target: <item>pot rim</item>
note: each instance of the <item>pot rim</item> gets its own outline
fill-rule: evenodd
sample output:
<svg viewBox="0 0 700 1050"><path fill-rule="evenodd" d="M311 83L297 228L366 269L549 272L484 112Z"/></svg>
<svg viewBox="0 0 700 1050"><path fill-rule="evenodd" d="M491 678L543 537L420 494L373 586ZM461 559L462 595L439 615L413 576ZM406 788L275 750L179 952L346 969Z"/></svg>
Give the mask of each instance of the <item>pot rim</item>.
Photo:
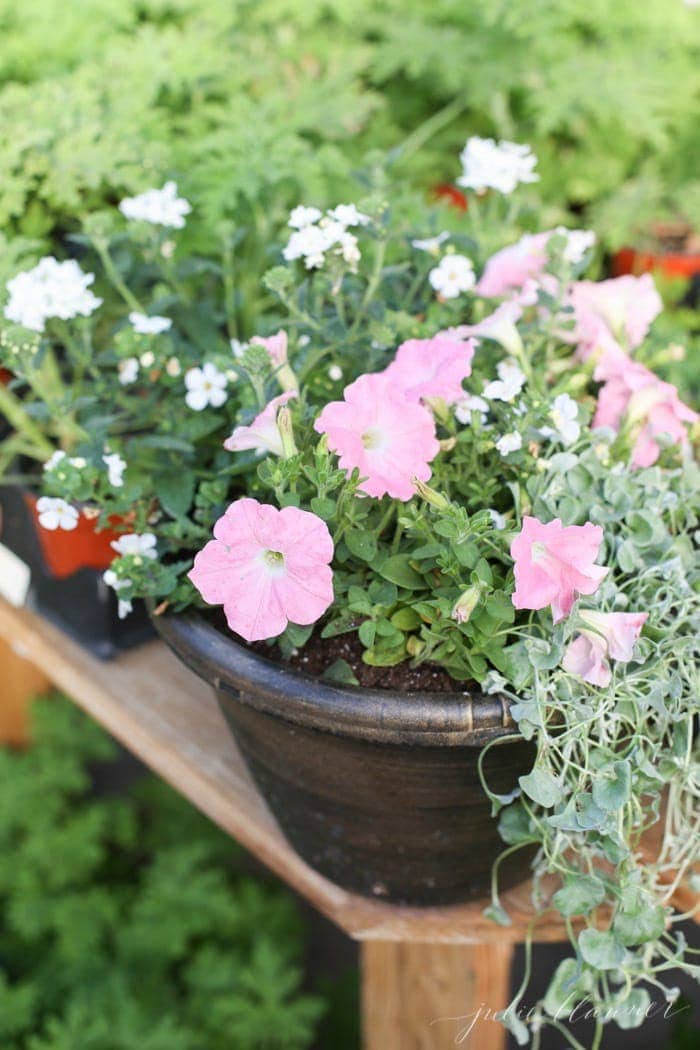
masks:
<svg viewBox="0 0 700 1050"><path fill-rule="evenodd" d="M465 691L461 693L440 693L420 692L403 694L395 690L381 690L335 684L290 668L259 655L216 629L198 609L190 609L180 613L154 614L154 602L149 602L149 611L157 632L179 658L214 688L225 703L238 702L304 727L370 741L401 744L413 743L425 746L480 746L499 737L514 737L519 735L510 713L510 703L504 696Z"/></svg>

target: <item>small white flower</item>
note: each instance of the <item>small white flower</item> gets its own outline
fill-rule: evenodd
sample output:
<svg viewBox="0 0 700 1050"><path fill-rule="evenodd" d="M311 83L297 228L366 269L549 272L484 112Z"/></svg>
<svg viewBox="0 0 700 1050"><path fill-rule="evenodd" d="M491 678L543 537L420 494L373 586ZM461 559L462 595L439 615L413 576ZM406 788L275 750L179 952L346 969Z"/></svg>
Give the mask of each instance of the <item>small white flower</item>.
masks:
<svg viewBox="0 0 700 1050"><path fill-rule="evenodd" d="M119 578L113 570L107 569L103 574L103 579L106 585L113 589L117 595L118 599L118 618L123 619L134 610L131 600L123 599L118 597L118 592L126 587L130 586L132 582L129 578Z"/></svg>
<svg viewBox="0 0 700 1050"><path fill-rule="evenodd" d="M184 380L187 391L185 399L187 406L196 411L201 411L208 406L219 407L224 404L227 398L227 376L218 370L214 364L207 362L201 367L190 368L185 374Z"/></svg>
<svg viewBox="0 0 700 1050"><path fill-rule="evenodd" d="M176 377L180 375L182 370L180 362L176 357L170 357L166 363L165 370L168 375L172 377Z"/></svg>
<svg viewBox="0 0 700 1050"><path fill-rule="evenodd" d="M459 400L455 405L455 416L460 423L467 425L471 423L472 419L472 413L476 411L481 414L481 422L485 423L488 416L489 407L486 401L477 395L467 395Z"/></svg>
<svg viewBox="0 0 700 1050"><path fill-rule="evenodd" d="M177 184L173 181L169 181L160 189L150 189L132 198L125 198L119 205L119 209L127 219L142 221L157 225L180 229L185 226L185 216L191 212L191 206L186 199L177 197Z"/></svg>
<svg viewBox="0 0 700 1050"><path fill-rule="evenodd" d="M546 427L541 428L540 433L546 437L559 437L563 444L568 445L572 444L579 438L581 429L578 419L578 404L569 394L564 393L557 396L554 400L550 414L554 424L554 428Z"/></svg>
<svg viewBox="0 0 700 1050"><path fill-rule="evenodd" d="M297 341L298 347L302 348L307 346L310 342L310 338L308 334L303 334L299 336Z"/></svg>
<svg viewBox="0 0 700 1050"><path fill-rule="evenodd" d="M139 360L135 357L129 357L118 362L118 376L120 384L125 385L129 385L137 380L139 369Z"/></svg>
<svg viewBox="0 0 700 1050"><path fill-rule="evenodd" d="M44 471L49 471L54 469L58 464L67 457L65 451L59 449L54 451L50 457L45 462L43 467Z"/></svg>
<svg viewBox="0 0 700 1050"><path fill-rule="evenodd" d="M7 282L7 289L10 294L4 312L7 319L37 332L43 332L47 319L54 318L70 320L78 316L88 316L103 302L88 289L95 279L92 273L85 274L74 260L58 262L53 256L43 258L32 270L21 272Z"/></svg>
<svg viewBox="0 0 700 1050"><path fill-rule="evenodd" d="M510 432L502 436L496 443L496 448L502 456L506 456L511 453L520 450L522 446L522 438L520 434L516 432Z"/></svg>
<svg viewBox="0 0 700 1050"><path fill-rule="evenodd" d="M511 194L519 183L532 183L540 178L534 171L537 159L528 145L518 144L507 141L496 142L490 138L486 139L475 136L469 138L460 156L464 173L457 179L458 185L481 192L492 188L504 194Z"/></svg>
<svg viewBox="0 0 700 1050"><path fill-rule="evenodd" d="M333 381L340 381L343 377L343 372L341 367L336 364L332 364L328 369L328 374L329 378Z"/></svg>
<svg viewBox="0 0 700 1050"><path fill-rule="evenodd" d="M339 240L340 248L340 252L344 260L352 267L356 267L361 258L361 254L358 245L357 237L349 233L344 233Z"/></svg>
<svg viewBox="0 0 700 1050"><path fill-rule="evenodd" d="M500 531L505 530L508 521L504 515L490 508L489 512L494 528Z"/></svg>
<svg viewBox="0 0 700 1050"><path fill-rule="evenodd" d="M134 311L129 314L129 320L137 334L152 335L156 335L168 331L172 326L172 320L168 317L156 315L150 316Z"/></svg>
<svg viewBox="0 0 700 1050"><path fill-rule="evenodd" d="M127 465L126 461L117 453L103 454L102 459L107 467L109 484L115 487L123 487L123 475Z"/></svg>
<svg viewBox="0 0 700 1050"><path fill-rule="evenodd" d="M154 560L157 556L156 545L157 541L156 536L152 533L137 534L135 533L126 533L119 536L117 540L111 542L110 546L120 555L136 555Z"/></svg>
<svg viewBox="0 0 700 1050"><path fill-rule="evenodd" d="M139 360L141 365L146 368L150 368L155 362L155 354L151 351L146 351L140 356Z"/></svg>
<svg viewBox="0 0 700 1050"><path fill-rule="evenodd" d="M330 218L345 227L352 227L360 225L367 225L370 221L370 217L358 210L355 204L341 204L330 210L326 213Z"/></svg>
<svg viewBox="0 0 700 1050"><path fill-rule="evenodd" d="M436 268L432 269L429 274L429 280L432 287L444 299L452 299L474 287L476 280L472 261L465 256L457 254L446 254Z"/></svg>
<svg viewBox="0 0 700 1050"><path fill-rule="evenodd" d="M411 241L411 245L414 249L427 252L434 255L439 254L440 247L449 239L450 235L448 231L443 231L439 234L430 238L420 239L415 239Z"/></svg>
<svg viewBox="0 0 700 1050"><path fill-rule="evenodd" d="M46 529L52 531L59 529L71 531L78 527L79 513L77 509L63 499L43 496L38 499L37 504L38 519L41 526Z"/></svg>
<svg viewBox="0 0 700 1050"><path fill-rule="evenodd" d="M79 470L84 469L87 465L87 461L82 457L71 457L69 460L70 465Z"/></svg>
<svg viewBox="0 0 700 1050"><path fill-rule="evenodd" d="M291 236L286 247L283 251L283 255L286 261L293 261L303 258L307 269L318 268L322 266L325 260L325 252L332 246L327 232L317 226L311 225L295 231Z"/></svg>
<svg viewBox="0 0 700 1050"><path fill-rule="evenodd" d="M526 381L526 377L516 362L510 359L497 364L498 379L487 384L483 391L483 396L489 400L499 400L510 403L519 395Z"/></svg>
<svg viewBox="0 0 700 1050"><path fill-rule="evenodd" d="M290 213L288 222L288 226L297 230L302 229L307 226L315 224L321 217L321 212L318 208L311 206L298 205Z"/></svg>
<svg viewBox="0 0 700 1050"><path fill-rule="evenodd" d="M575 265L582 261L587 252L594 247L596 240L595 232L575 229L569 229L562 226L557 226L554 232L566 238L566 244L563 253L564 259L573 265Z"/></svg>

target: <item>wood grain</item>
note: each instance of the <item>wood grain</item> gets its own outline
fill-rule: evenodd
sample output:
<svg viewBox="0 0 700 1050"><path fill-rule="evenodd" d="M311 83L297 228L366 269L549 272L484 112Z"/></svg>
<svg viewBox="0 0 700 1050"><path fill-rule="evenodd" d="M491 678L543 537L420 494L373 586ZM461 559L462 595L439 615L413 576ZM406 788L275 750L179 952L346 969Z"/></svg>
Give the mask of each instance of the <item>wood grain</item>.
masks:
<svg viewBox="0 0 700 1050"><path fill-rule="evenodd" d="M523 941L532 914L527 883L502 895L502 902L512 919L512 925L503 928L482 916L486 901L440 908L413 908L382 904L348 892L321 876L300 859L284 838L248 774L211 690L187 669L158 641L150 642L105 664L95 659L50 624L26 610L14 609L0 598L0 637L21 648L27 659L141 759L273 871L355 939L468 945L517 943ZM536 941L565 940L565 929L553 911L541 918L533 933Z"/></svg>
<svg viewBox="0 0 700 1050"><path fill-rule="evenodd" d="M49 679L31 662L24 658L21 646L0 638L0 743L18 746L28 743L29 732L29 716L31 700L37 695L46 692L50 687Z"/></svg>
<svg viewBox="0 0 700 1050"><path fill-rule="evenodd" d="M493 1016L510 1002L509 983L512 946L507 942L477 946L465 945L423 944L373 941L362 945L362 1021L364 1050L454 1050L455 1045L474 1050L504 1050L507 1041L505 1029Z"/></svg>

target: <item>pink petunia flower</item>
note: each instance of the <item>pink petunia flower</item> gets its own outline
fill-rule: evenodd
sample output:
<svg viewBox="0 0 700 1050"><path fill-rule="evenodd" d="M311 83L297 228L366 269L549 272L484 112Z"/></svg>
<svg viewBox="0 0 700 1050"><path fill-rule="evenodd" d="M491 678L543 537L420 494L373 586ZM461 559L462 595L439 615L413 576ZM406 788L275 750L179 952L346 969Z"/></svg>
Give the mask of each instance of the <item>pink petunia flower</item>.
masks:
<svg viewBox="0 0 700 1050"><path fill-rule="evenodd" d="M606 687L611 679L610 659L627 662L632 658L634 646L649 613L601 613L585 610L580 612L580 619L591 629L582 628L579 634L567 647L562 663L565 671L578 675L591 684Z"/></svg>
<svg viewBox="0 0 700 1050"><path fill-rule="evenodd" d="M284 451L282 438L277 420L279 409L291 399L297 396L296 391L291 390L279 395L271 400L249 426L240 425L235 428L229 438L224 441L224 448L230 451L240 451L253 449L261 452L268 452L281 457Z"/></svg>
<svg viewBox="0 0 700 1050"><path fill-rule="evenodd" d="M492 298L505 296L519 290L530 279L539 278L544 271L547 263L547 244L553 231L545 231L537 234L527 234L514 244L501 249L488 259L482 276L476 286L477 293L482 296Z"/></svg>
<svg viewBox="0 0 700 1050"><path fill-rule="evenodd" d="M251 344L261 346L266 349L270 357L273 366L278 367L287 363L288 357L288 337L286 331L280 330L274 335L267 337L256 336L250 339Z"/></svg>
<svg viewBox="0 0 700 1050"><path fill-rule="evenodd" d="M464 395L462 381L471 374L471 364L475 349L474 340L466 341L441 333L431 339L412 339L401 344L393 362L381 373L393 386L394 390L404 395L406 399L414 403L427 398L439 398L452 405Z"/></svg>
<svg viewBox="0 0 700 1050"><path fill-rule="evenodd" d="M512 596L515 609L543 609L550 604L554 623L559 622L570 612L577 594L589 595L595 592L610 569L594 564L603 538L602 528L589 522L582 526L563 527L560 518L544 524L533 516L525 516L520 534L512 542L510 552L515 562L516 589Z"/></svg>
<svg viewBox="0 0 700 1050"><path fill-rule="evenodd" d="M230 629L249 642L277 637L290 623L305 625L313 624L333 602L332 571L329 564L333 556L333 542L325 522L314 514L291 506L279 509L250 498L243 498L232 504L214 526L214 536L196 556L189 577L207 603L222 606Z"/></svg>
<svg viewBox="0 0 700 1050"><path fill-rule="evenodd" d="M365 374L345 388L343 401L332 402L325 406L314 425L316 431L327 434L329 448L339 455L339 466L349 472L357 468L364 479L359 490L370 496L380 498L386 494L403 501L411 499L414 494L413 477L426 482L431 476L430 463L440 448L435 432L435 425L431 413L419 403L408 401L385 374Z"/></svg>
<svg viewBox="0 0 700 1050"><path fill-rule="evenodd" d="M480 337L489 339L499 343L510 353L517 356L522 353L523 347L522 340L516 326L523 313L523 307L514 300L509 300L500 304L495 311L474 325L460 325L443 333L461 338L474 337Z"/></svg>
<svg viewBox="0 0 700 1050"><path fill-rule="evenodd" d="M653 321L662 310L662 302L651 274L644 274L639 277L628 275L600 282L584 281L574 283L569 290L569 300L574 312L576 323L576 341L585 342L595 332L596 322L603 322L615 339L633 350L643 341Z"/></svg>
<svg viewBox="0 0 700 1050"><path fill-rule="evenodd" d="M662 449L657 439L666 434L674 443L683 445L689 442L686 425L696 422L700 416L681 401L674 386L661 380L646 367L628 358L624 368L604 367L596 370L597 379L609 376L599 392L597 408L592 423L593 427L609 427L618 432L625 417L634 429L635 437L631 461L633 466L642 468L654 465Z"/></svg>

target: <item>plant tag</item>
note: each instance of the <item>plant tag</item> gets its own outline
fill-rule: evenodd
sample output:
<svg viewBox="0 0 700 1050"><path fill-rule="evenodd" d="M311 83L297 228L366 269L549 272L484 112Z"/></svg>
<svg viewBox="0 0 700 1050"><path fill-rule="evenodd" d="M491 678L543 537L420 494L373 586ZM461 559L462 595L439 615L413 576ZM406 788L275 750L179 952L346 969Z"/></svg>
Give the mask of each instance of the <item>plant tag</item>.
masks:
<svg viewBox="0 0 700 1050"><path fill-rule="evenodd" d="M31 571L28 565L21 560L17 555L4 545L0 543L0 596L4 597L9 603L16 607L23 607L26 601L31 578Z"/></svg>

